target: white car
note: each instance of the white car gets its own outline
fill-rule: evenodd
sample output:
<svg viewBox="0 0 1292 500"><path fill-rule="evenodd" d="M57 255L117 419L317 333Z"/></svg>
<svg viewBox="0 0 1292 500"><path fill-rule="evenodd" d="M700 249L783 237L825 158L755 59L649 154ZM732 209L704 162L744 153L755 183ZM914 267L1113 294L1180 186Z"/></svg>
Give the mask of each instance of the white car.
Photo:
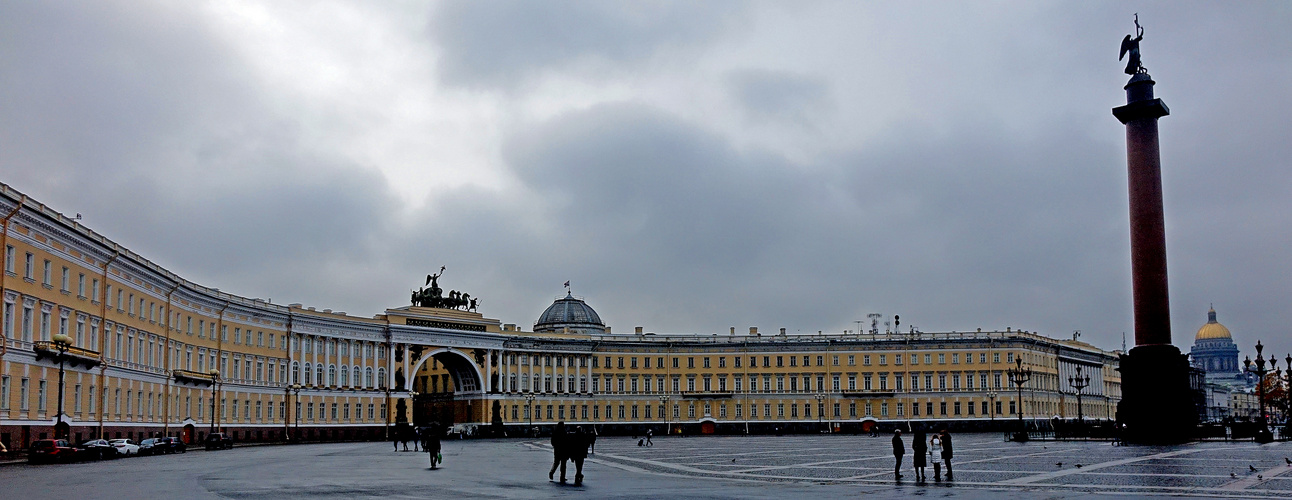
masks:
<svg viewBox="0 0 1292 500"><path fill-rule="evenodd" d="M113 439L108 441L117 451L120 456L136 456L139 452L139 446L128 439Z"/></svg>

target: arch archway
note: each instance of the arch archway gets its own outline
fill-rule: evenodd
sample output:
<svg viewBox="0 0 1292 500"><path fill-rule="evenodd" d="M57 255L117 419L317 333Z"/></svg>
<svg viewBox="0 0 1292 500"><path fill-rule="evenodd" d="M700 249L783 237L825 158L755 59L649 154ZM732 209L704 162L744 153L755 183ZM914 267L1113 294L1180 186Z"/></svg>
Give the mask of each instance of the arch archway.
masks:
<svg viewBox="0 0 1292 500"><path fill-rule="evenodd" d="M481 411L480 401L484 393L483 374L467 352L452 348L429 348L411 366L407 382L407 388L415 390L418 394L413 402L412 419L414 425L425 425L433 420L443 425L465 422L479 423L485 420Z"/></svg>

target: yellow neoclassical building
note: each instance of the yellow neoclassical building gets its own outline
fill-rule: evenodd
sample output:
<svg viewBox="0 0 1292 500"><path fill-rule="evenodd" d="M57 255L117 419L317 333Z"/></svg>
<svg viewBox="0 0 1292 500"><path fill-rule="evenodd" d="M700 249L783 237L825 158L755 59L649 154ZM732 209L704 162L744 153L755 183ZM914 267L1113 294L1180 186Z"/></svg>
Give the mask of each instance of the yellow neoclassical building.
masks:
<svg viewBox="0 0 1292 500"><path fill-rule="evenodd" d="M476 427L478 433L515 433L561 421L594 425L603 433L656 432L715 433L831 431L852 432L873 426L906 426L918 423L962 429L1002 428L1021 414L1027 419L1074 418L1078 413L1070 376L1090 376L1081 398L1085 418L1111 418L1120 394L1118 355L1075 340L1062 340L1022 331L820 333L805 335L732 329L724 334L613 333L584 299L568 295L556 299L529 330L482 315L467 294L445 293L433 281L412 297L414 303L368 317L238 296L188 281L6 185L0 184L4 268L0 281L3 309L0 347L0 440L12 449L58 433L76 439L173 435L195 443L216 428L247 441L385 439L404 425L437 421ZM1019 358L1033 374L1019 391L1006 374Z"/></svg>

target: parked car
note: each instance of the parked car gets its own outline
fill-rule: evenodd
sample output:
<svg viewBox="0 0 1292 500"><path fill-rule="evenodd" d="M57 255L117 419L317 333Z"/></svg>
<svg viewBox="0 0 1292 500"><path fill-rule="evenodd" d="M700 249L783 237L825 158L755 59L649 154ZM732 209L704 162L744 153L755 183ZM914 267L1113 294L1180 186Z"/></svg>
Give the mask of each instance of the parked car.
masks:
<svg viewBox="0 0 1292 500"><path fill-rule="evenodd" d="M140 441L139 446L138 455L152 455L164 453L164 449L157 448L158 440L157 438L150 438Z"/></svg>
<svg viewBox="0 0 1292 500"><path fill-rule="evenodd" d="M178 438L174 437L164 437L162 438L158 438L155 447L163 450L163 453L186 453L187 446Z"/></svg>
<svg viewBox="0 0 1292 500"><path fill-rule="evenodd" d="M82 442L77 448L80 452L80 455L86 459L94 459L98 460L110 458L116 458L118 455L116 448L106 440L102 439L93 439Z"/></svg>
<svg viewBox="0 0 1292 500"><path fill-rule="evenodd" d="M140 447L129 439L113 439L108 441L116 450L120 456L130 456L139 454Z"/></svg>
<svg viewBox="0 0 1292 500"><path fill-rule="evenodd" d="M455 424L450 429L448 433L448 437L455 437L459 439L463 439L469 437L475 437L477 429L477 424Z"/></svg>
<svg viewBox="0 0 1292 500"><path fill-rule="evenodd" d="M233 448L233 440L231 436L225 433L216 432L207 435L204 442L204 446L206 450L229 449Z"/></svg>
<svg viewBox="0 0 1292 500"><path fill-rule="evenodd" d="M32 443L28 453L29 463L70 462L76 459L78 450L70 445L66 440L58 439L42 439Z"/></svg>

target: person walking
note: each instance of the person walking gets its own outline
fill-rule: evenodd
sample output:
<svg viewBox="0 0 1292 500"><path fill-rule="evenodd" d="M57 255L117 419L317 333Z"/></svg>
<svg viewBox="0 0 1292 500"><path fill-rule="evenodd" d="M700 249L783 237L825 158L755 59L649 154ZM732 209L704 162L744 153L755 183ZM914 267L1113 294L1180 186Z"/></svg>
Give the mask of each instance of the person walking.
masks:
<svg viewBox="0 0 1292 500"><path fill-rule="evenodd" d="M590 432L588 436L589 445L591 454L595 454L595 445L598 433L595 426L592 426Z"/></svg>
<svg viewBox="0 0 1292 500"><path fill-rule="evenodd" d="M441 449L441 437L443 432L441 427L437 421L432 421L423 431L423 449L429 454L430 468L433 470L437 469L437 465L442 462Z"/></svg>
<svg viewBox="0 0 1292 500"><path fill-rule="evenodd" d="M917 428L913 433L912 442L912 457L917 481L926 481L925 472L928 450L928 444L925 432L921 429Z"/></svg>
<svg viewBox="0 0 1292 500"><path fill-rule="evenodd" d="M942 449L941 456L946 469L946 477L948 481L952 480L952 466L951 462L953 455L953 448L952 439L947 429L943 429L941 432Z"/></svg>
<svg viewBox="0 0 1292 500"><path fill-rule="evenodd" d="M582 484L584 477L582 473L584 462L588 454L588 450L590 443L590 434L585 432L582 426L579 426L568 441L568 456L574 463L576 470L574 481L574 485L578 486Z"/></svg>
<svg viewBox="0 0 1292 500"><path fill-rule="evenodd" d="M941 464L938 459L942 456L942 442L940 434L934 434L930 439L929 454L933 464L935 475L935 482L941 482Z"/></svg>
<svg viewBox="0 0 1292 500"><path fill-rule="evenodd" d="M901 480L903 476L900 471L902 460L905 453L905 447L902 438L902 433L900 429L896 429L892 440L893 452L895 459L895 467L894 471L896 480Z"/></svg>
<svg viewBox="0 0 1292 500"><path fill-rule="evenodd" d="M554 480L554 474L559 466L561 473L560 482L566 482L566 462L568 459L568 437L565 430L565 423L562 421L556 424L550 441L553 449L553 454L554 460L549 475L549 480Z"/></svg>
<svg viewBox="0 0 1292 500"><path fill-rule="evenodd" d="M645 445L648 446L653 446L652 438L653 434L653 430L648 428L645 435Z"/></svg>
<svg viewBox="0 0 1292 500"><path fill-rule="evenodd" d="M414 448L413 452L418 452L419 445L421 440L421 436L422 430L420 427L410 427L409 430L410 436L409 436L413 443Z"/></svg>

